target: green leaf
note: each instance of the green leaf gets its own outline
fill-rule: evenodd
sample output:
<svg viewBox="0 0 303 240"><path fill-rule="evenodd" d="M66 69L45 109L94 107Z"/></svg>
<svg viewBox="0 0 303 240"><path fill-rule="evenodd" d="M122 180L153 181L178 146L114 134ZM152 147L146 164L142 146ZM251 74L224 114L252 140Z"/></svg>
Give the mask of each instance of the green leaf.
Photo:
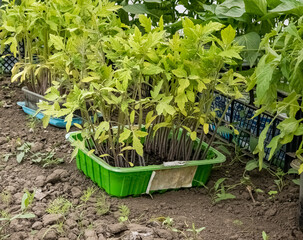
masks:
<svg viewBox="0 0 303 240"><path fill-rule="evenodd" d="M222 4L218 5L215 10L215 13L218 18L238 18L242 17L245 13L245 5L243 0L225 0Z"/></svg>
<svg viewBox="0 0 303 240"><path fill-rule="evenodd" d="M129 13L134 14L150 14L150 12L146 6L145 4L134 4L130 5L125 5L123 8L123 10Z"/></svg>
<svg viewBox="0 0 303 240"><path fill-rule="evenodd" d="M130 123L133 124L135 119L135 110L133 110L130 115Z"/></svg>
<svg viewBox="0 0 303 240"><path fill-rule="evenodd" d="M25 152L19 152L21 153L17 154L17 162L20 163L21 163L25 156Z"/></svg>
<svg viewBox="0 0 303 240"><path fill-rule="evenodd" d="M245 168L246 171L251 171L257 168L259 167L257 166L259 166L257 161L256 160L252 160L248 162L247 161Z"/></svg>
<svg viewBox="0 0 303 240"><path fill-rule="evenodd" d="M126 128L125 127L123 133L121 133L119 138L119 142L122 143L129 138L132 132L132 131Z"/></svg>
<svg viewBox="0 0 303 240"><path fill-rule="evenodd" d="M142 146L141 142L137 136L133 135L133 147L138 154L143 157L143 144Z"/></svg>
<svg viewBox="0 0 303 240"><path fill-rule="evenodd" d="M244 49L243 49L241 54L245 60L247 60L250 66L251 67L252 67L256 60L258 56L259 47L260 45L261 39L259 34L255 32L251 32L244 35L242 35L236 38L235 40L240 46L244 46Z"/></svg>
<svg viewBox="0 0 303 240"><path fill-rule="evenodd" d="M35 214L31 213L26 213L18 215L17 214L14 218L13 216L13 219L27 219L34 218L37 216Z"/></svg>
<svg viewBox="0 0 303 240"><path fill-rule="evenodd" d="M242 59L238 52L236 50L232 49L228 49L228 50L223 51L219 53L220 56L231 59L234 58L238 59Z"/></svg>
<svg viewBox="0 0 303 240"><path fill-rule="evenodd" d="M179 78L187 78L187 73L184 69L180 67L180 68L173 70L172 71L173 74Z"/></svg>
<svg viewBox="0 0 303 240"><path fill-rule="evenodd" d="M251 14L254 15L262 16L266 14L267 12L267 1L265 0L244 0L245 6L245 8L246 12Z"/></svg>
<svg viewBox="0 0 303 240"><path fill-rule="evenodd" d="M229 134L233 134L233 130L228 127L223 126L219 126L217 130L217 131L219 134L224 133Z"/></svg>
<svg viewBox="0 0 303 240"><path fill-rule="evenodd" d="M83 82L87 83L95 80L99 80L101 78L97 77L88 77L84 78L80 81Z"/></svg>
<svg viewBox="0 0 303 240"><path fill-rule="evenodd" d="M164 70L160 67L156 65L146 62L144 62L144 67L142 71L143 74L148 75L156 75L163 72Z"/></svg>
<svg viewBox="0 0 303 240"><path fill-rule="evenodd" d="M232 43L235 38L236 34L236 30L230 25L229 26L222 30L221 32L221 36L223 43L227 46L228 46Z"/></svg>
<svg viewBox="0 0 303 240"><path fill-rule="evenodd" d="M65 47L63 42L63 38L62 37L51 34L50 35L50 45L54 45L55 49L58 50L63 50Z"/></svg>
<svg viewBox="0 0 303 240"><path fill-rule="evenodd" d="M273 138L272 139L268 145L267 148L271 148L270 153L268 160L271 160L277 149L280 138L281 138L279 134L278 136L276 136Z"/></svg>
<svg viewBox="0 0 303 240"><path fill-rule="evenodd" d="M25 192L23 195L21 203L21 208L23 211L28 207L29 203L29 197L27 193Z"/></svg>
<svg viewBox="0 0 303 240"><path fill-rule="evenodd" d="M42 119L43 127L46 128L48 126L50 119L51 116L49 115L44 115L44 117Z"/></svg>
<svg viewBox="0 0 303 240"><path fill-rule="evenodd" d="M218 190L220 185L227 179L225 178L221 178L219 179L218 179L214 186L214 189L217 190Z"/></svg>
<svg viewBox="0 0 303 240"><path fill-rule="evenodd" d="M139 130L135 131L134 134L138 137L145 137L149 134L147 132Z"/></svg>
<svg viewBox="0 0 303 240"><path fill-rule="evenodd" d="M149 31L150 33L152 29L152 23L151 19L146 16L142 14L140 14L139 16L139 20L142 27L143 26L145 30L148 34Z"/></svg>

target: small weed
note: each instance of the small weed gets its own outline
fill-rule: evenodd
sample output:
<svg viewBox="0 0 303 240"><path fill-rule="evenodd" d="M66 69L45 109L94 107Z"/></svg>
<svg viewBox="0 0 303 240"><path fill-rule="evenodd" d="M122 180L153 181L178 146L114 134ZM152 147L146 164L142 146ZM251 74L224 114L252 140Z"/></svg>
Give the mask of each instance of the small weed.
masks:
<svg viewBox="0 0 303 240"><path fill-rule="evenodd" d="M32 146L32 143L26 142L19 147L17 149L18 152L16 158L17 156L17 162L20 163L22 162L25 157L27 153L29 153Z"/></svg>
<svg viewBox="0 0 303 240"><path fill-rule="evenodd" d="M5 105L6 104L4 100L1 100L0 103L0 108L3 108Z"/></svg>
<svg viewBox="0 0 303 240"><path fill-rule="evenodd" d="M180 233L184 236L185 239L190 240L196 240L200 239L198 235L206 228L204 227L198 228L198 229L196 228L194 223L193 222L191 227L189 227L187 223L185 223L187 228L186 230L182 231L178 229L174 228L171 228L172 231Z"/></svg>
<svg viewBox="0 0 303 240"><path fill-rule="evenodd" d="M233 225L234 224L238 226L242 226L243 224L244 223L240 220L237 219L233 221Z"/></svg>
<svg viewBox="0 0 303 240"><path fill-rule="evenodd" d="M71 202L68 200L62 197L59 197L57 198L51 202L46 210L47 213L52 214L59 214L66 215L73 206Z"/></svg>
<svg viewBox="0 0 303 240"><path fill-rule="evenodd" d="M263 230L262 235L263 240L269 240L270 239L268 235L267 235L265 231L264 232Z"/></svg>
<svg viewBox="0 0 303 240"><path fill-rule="evenodd" d="M108 213L110 209L110 203L109 203L107 198L105 194L101 194L101 196L97 198L96 207L98 216L99 215L104 215Z"/></svg>
<svg viewBox="0 0 303 240"><path fill-rule="evenodd" d="M226 190L226 188L223 183L226 179L227 178L220 178L215 184L213 189L214 191L213 197L213 202L216 203L217 203L224 200L232 199L236 198L235 195L232 194L227 192L229 190L235 187L237 185L230 187Z"/></svg>
<svg viewBox="0 0 303 240"><path fill-rule="evenodd" d="M0 218L10 218L10 216L8 212L4 210L0 210Z"/></svg>
<svg viewBox="0 0 303 240"><path fill-rule="evenodd" d="M269 191L268 194L270 195L269 199L271 199L275 198L275 197L278 193L278 191Z"/></svg>
<svg viewBox="0 0 303 240"><path fill-rule="evenodd" d="M32 193L31 193L27 190L25 190L25 192L22 198L22 200L21 207L22 211L27 211L33 202L34 201L35 191Z"/></svg>
<svg viewBox="0 0 303 240"><path fill-rule="evenodd" d="M32 162L42 164L42 167L47 168L45 167L49 167L60 164L64 162L64 159L60 158L56 158L55 156L55 152L53 149L52 151L45 153L43 153L39 152L32 155L31 160Z"/></svg>
<svg viewBox="0 0 303 240"><path fill-rule="evenodd" d="M0 197L1 202L6 205L9 205L11 201L12 197L10 192L4 191L5 192L1 192Z"/></svg>
<svg viewBox="0 0 303 240"><path fill-rule="evenodd" d="M122 205L120 206L119 207L119 215L120 215L118 219L119 222L124 222L128 220L129 218L130 210L126 205Z"/></svg>
<svg viewBox="0 0 303 240"><path fill-rule="evenodd" d="M85 203L89 200L96 190L94 187L88 187L87 190L86 189L80 199L81 201Z"/></svg>
<svg viewBox="0 0 303 240"><path fill-rule="evenodd" d="M31 130L29 131L33 131L34 132L37 127L37 125L42 121L37 118L30 115L28 116L27 117L27 127Z"/></svg>
<svg viewBox="0 0 303 240"><path fill-rule="evenodd" d="M17 219L24 219L35 218L36 216L32 213L27 212L28 206L29 206L27 200L28 198L24 196L28 194L26 193L25 192L22 198L21 209L20 213L17 214L13 216L10 216L6 211L2 210L0 210L0 224L1 222L0 229L0 236L3 239L5 239L9 237L9 235L4 235L6 231L6 227L9 225L12 220ZM2 237L3 235L5 237Z"/></svg>
<svg viewBox="0 0 303 240"><path fill-rule="evenodd" d="M174 222L173 218L167 217L162 221L162 225L163 225L167 227L172 227L172 226Z"/></svg>
<svg viewBox="0 0 303 240"><path fill-rule="evenodd" d="M8 162L9 158L14 155L11 153L6 153L8 154L4 154L2 155L2 159L4 162Z"/></svg>

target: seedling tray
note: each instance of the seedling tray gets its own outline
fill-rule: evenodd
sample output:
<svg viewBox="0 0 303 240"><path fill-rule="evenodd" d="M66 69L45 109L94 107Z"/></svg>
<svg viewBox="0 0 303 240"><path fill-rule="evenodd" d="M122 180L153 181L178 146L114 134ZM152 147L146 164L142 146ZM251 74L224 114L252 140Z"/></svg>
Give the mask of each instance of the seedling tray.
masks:
<svg viewBox="0 0 303 240"><path fill-rule="evenodd" d="M223 163L226 159L225 156L215 149L210 147L210 151L214 157L208 160L204 160L181 162L175 162L168 164L171 166L163 165L153 165L140 167L124 168L114 167L108 164L102 159L93 154L88 154L89 150L85 148L86 149L79 149L76 158L77 167L81 171L101 188L105 190L110 195L118 197L134 196L172 189L187 188L189 187L202 186L206 183L210 175L212 167L215 164ZM81 138L81 132L74 132L66 135L66 138L72 143ZM203 147L208 146L204 142Z"/></svg>
<svg viewBox="0 0 303 240"><path fill-rule="evenodd" d="M34 110L26 106L25 102L20 102L16 103L21 107L22 107L23 111L27 114L35 117L38 119L43 119L44 115L45 114L41 113L36 114L36 110ZM51 117L49 123L49 124L59 128L66 128L66 122L61 118L55 118ZM82 123L82 119L80 118L73 118L72 125L73 125L76 123L81 125Z"/></svg>

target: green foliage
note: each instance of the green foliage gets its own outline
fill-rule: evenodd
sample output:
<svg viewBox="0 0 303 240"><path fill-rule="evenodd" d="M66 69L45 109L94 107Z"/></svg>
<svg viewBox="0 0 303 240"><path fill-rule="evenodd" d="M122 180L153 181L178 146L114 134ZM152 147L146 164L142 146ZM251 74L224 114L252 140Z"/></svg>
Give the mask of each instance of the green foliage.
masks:
<svg viewBox="0 0 303 240"><path fill-rule="evenodd" d="M96 207L97 211L97 214L100 215L105 215L110 211L110 207L111 205L107 198L105 194L102 193L101 196L97 197Z"/></svg>
<svg viewBox="0 0 303 240"><path fill-rule="evenodd" d="M88 187L87 190L85 190L83 194L80 198L81 201L85 203L87 203L88 199L89 200L96 190L94 187Z"/></svg>
<svg viewBox="0 0 303 240"><path fill-rule="evenodd" d="M184 236L185 239L190 240L195 240L202 239L199 236L200 233L204 230L205 230L205 227L198 228L198 229L195 227L195 223L192 223L192 225L190 228L186 222L185 223L185 224L187 228L186 230L182 231L176 228L172 228L171 227L172 231L180 233Z"/></svg>
<svg viewBox="0 0 303 240"><path fill-rule="evenodd" d="M50 167L60 164L64 162L64 159L62 158L56 158L55 155L55 150L52 150L52 151L44 153L39 152L32 155L31 157L31 161L35 163L41 164L43 168Z"/></svg>
<svg viewBox="0 0 303 240"><path fill-rule="evenodd" d="M4 192L1 192L0 197L1 202L5 205L9 205L12 199L11 193L6 191L2 191Z"/></svg>
<svg viewBox="0 0 303 240"><path fill-rule="evenodd" d="M223 24L211 22L204 26L195 23L186 17L182 22L184 37L177 33L169 38L161 21L153 29L151 19L144 16L139 16L139 21L146 32L141 32L138 27L127 28L118 21L111 23L114 27L113 34L102 32L89 32L85 40L81 36L74 40L80 46L76 49L66 47L64 51L59 51L55 58L62 66L57 66L61 73L73 83L68 89L68 94L60 95L59 90L62 85L55 83L47 92L46 99L54 103L43 102L39 104L40 109L46 116L65 117L68 132L70 129L72 118L76 111L80 111L85 123L80 128L83 139L74 143L75 147L74 156L80 148L87 147L90 155L94 153L112 165L122 167L145 166L147 157L146 153L158 152L161 159L176 160L187 160L191 158L195 140L200 140L193 155L193 159L206 158L209 148L202 150L202 145L211 123L220 126L229 106L221 113L211 110L211 103L214 98L214 90L234 99L238 99L242 97L241 91L245 88L246 82L245 78L232 70L221 73L226 64L235 65L237 60L241 59L240 54L242 48L235 43L235 37L236 31L230 26L224 28ZM178 129L182 129L182 137L177 134ZM159 148L157 143L161 138L163 142ZM213 136L209 142L209 147L214 140ZM199 133L199 128L203 128L203 133ZM59 102L65 102L61 108ZM103 120L98 117L102 114ZM144 121L146 110L148 112Z"/></svg>
<svg viewBox="0 0 303 240"><path fill-rule="evenodd" d="M276 1L254 0L226 0L218 4L203 4L204 11L199 11L199 17L205 21L217 21L226 25L230 24L237 29L237 40L241 46L245 46L242 56L252 67L255 63L259 55L258 51L260 43L260 39L265 36L265 34L270 33L273 28L279 24L284 24L285 19L292 17L298 19L302 14L303 4L299 1L290 0Z"/></svg>
<svg viewBox="0 0 303 240"><path fill-rule="evenodd" d="M0 210L0 224L1 222L0 229L0 237L4 237L2 238L5 239L9 237L10 235L5 233L7 233L7 228L12 220L17 219L27 219L36 218L35 214L28 212L28 210L34 199L34 196L35 192L31 193L30 193L26 190L22 198L20 213L18 213L12 216L6 211L4 210ZM1 193L1 200L4 204L10 194L4 193L5 195L2 195L3 193Z"/></svg>
<svg viewBox="0 0 303 240"><path fill-rule="evenodd" d="M53 83L60 82L62 87L59 91L64 92L64 86L72 84L68 78L62 74L68 75L72 74L66 64L61 51L67 51L69 54L71 49L82 52L82 55L68 55L75 58L77 66L83 62L83 57L90 57L82 51L93 51L99 45L99 41L101 34L98 30L93 40L95 44L86 50L86 41L94 34L88 34L100 29L110 34L114 26L119 24L115 18L113 12L118 10L120 7L106 0L101 1L97 0L81 1L83 0L61 1L51 1L25 0L16 5L15 1L9 1L1 7L1 20L0 51L3 52L5 46L10 46L10 50L15 56L20 55L20 43L24 43L24 58L19 60L12 70L12 81L19 80L27 85L30 90L44 95L46 91Z"/></svg>
<svg viewBox="0 0 303 240"><path fill-rule="evenodd" d="M21 163L26 156L27 153L29 153L32 146L32 143L25 142L24 144L23 144L19 147L17 149L18 152L16 156L16 159L18 163Z"/></svg>
<svg viewBox="0 0 303 240"><path fill-rule="evenodd" d="M121 205L120 207L119 205L119 215L120 215L118 219L119 222L124 222L129 220L130 209L125 205Z"/></svg>
<svg viewBox="0 0 303 240"><path fill-rule="evenodd" d="M263 240L269 240L270 239L268 235L267 235L265 231L264 232L263 230L262 235Z"/></svg>
<svg viewBox="0 0 303 240"><path fill-rule="evenodd" d="M21 210L23 211L27 211L33 202L34 200L35 192L31 193L27 190L25 190L25 192L22 198L21 203Z"/></svg>
<svg viewBox="0 0 303 240"><path fill-rule="evenodd" d="M300 136L303 134L302 129L302 119L297 120L296 115L302 108L299 99L302 98L303 86L302 84L303 80L302 68L303 60L302 35L303 27L302 18L295 22L290 22L288 26L284 28L280 25L274 30L265 36L262 41L261 48L265 53L260 60L255 72L251 78L248 90L256 86L256 104L260 105L261 109L257 111L256 116L266 111L271 113L275 116L271 122L264 128L259 138L259 142L254 151L259 154L260 169L261 168L264 155L264 151L265 147L270 148L269 160L273 158L277 150L283 145L291 142L295 136ZM280 114L286 114L287 118L278 124L277 129L280 129L280 134L274 137L266 147L265 141L269 128ZM277 94L281 88L288 93L288 96L279 101ZM297 152L298 159L302 152L302 143Z"/></svg>
<svg viewBox="0 0 303 240"><path fill-rule="evenodd" d="M227 192L225 188L224 184L223 184L226 179L227 178L221 178L215 183L214 188L213 202L216 203L217 203L224 200L234 199L236 198L235 195L232 194Z"/></svg>
<svg viewBox="0 0 303 240"><path fill-rule="evenodd" d="M59 214L66 215L70 210L73 206L71 202L69 200L62 197L57 197L59 198L54 199L48 206L46 210L47 213L52 214Z"/></svg>

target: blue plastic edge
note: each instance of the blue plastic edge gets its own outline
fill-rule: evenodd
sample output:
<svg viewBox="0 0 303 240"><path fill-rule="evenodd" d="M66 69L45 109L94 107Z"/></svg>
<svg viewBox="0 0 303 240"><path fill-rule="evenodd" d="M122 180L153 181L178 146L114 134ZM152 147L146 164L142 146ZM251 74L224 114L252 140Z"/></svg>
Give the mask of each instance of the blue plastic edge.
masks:
<svg viewBox="0 0 303 240"><path fill-rule="evenodd" d="M38 119L43 119L44 115L43 113L38 113L36 116L36 111L32 109L25 106L25 102L17 102L17 106L18 105L22 108L25 113L29 115L34 116ZM51 117L49 123L51 125L60 128L66 128L66 123L64 120L64 119L59 118L55 118ZM73 118L72 122L72 126L76 123L81 125L82 123L82 119L80 118Z"/></svg>

